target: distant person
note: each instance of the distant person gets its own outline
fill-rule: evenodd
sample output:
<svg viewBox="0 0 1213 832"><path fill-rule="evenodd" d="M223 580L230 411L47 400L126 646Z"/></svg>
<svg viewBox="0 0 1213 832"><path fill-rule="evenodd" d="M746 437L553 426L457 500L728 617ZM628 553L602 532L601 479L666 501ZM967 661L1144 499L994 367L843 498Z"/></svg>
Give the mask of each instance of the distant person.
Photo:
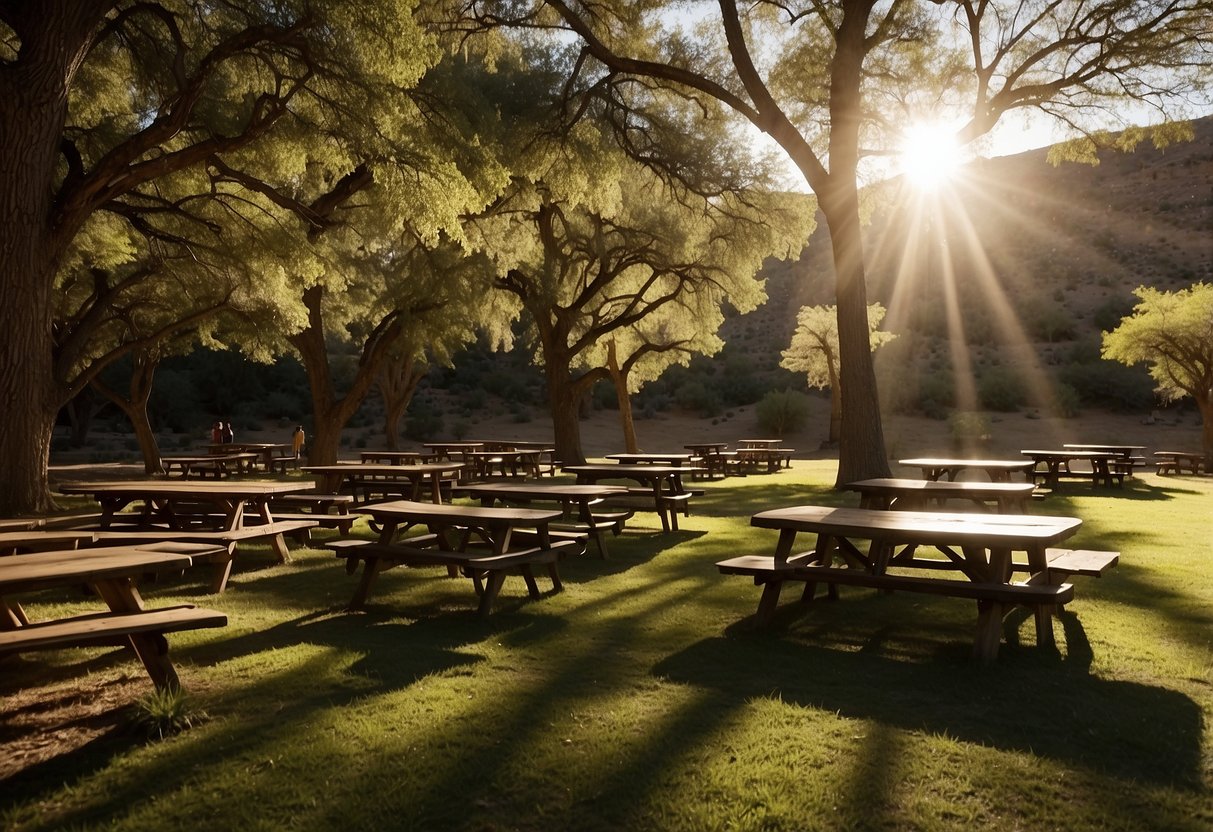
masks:
<svg viewBox="0 0 1213 832"><path fill-rule="evenodd" d="M292 445L295 458L297 459L301 458L303 452L305 441L305 432L302 425L296 425L292 438Z"/></svg>
<svg viewBox="0 0 1213 832"><path fill-rule="evenodd" d="M223 423L217 420L213 424L211 430L211 444L216 445L223 443Z"/></svg>
<svg viewBox="0 0 1213 832"><path fill-rule="evenodd" d="M234 442L234 433L231 422L230 421L222 423L221 436L221 444L230 444Z"/></svg>

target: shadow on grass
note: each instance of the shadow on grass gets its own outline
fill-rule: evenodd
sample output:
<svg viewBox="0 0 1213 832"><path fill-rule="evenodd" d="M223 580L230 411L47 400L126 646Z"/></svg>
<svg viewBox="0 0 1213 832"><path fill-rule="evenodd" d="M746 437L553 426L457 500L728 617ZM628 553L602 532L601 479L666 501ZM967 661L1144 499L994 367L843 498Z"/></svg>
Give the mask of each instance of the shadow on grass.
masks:
<svg viewBox="0 0 1213 832"><path fill-rule="evenodd" d="M656 675L719 692L739 701L770 697L906 730L946 735L963 741L1034 754L1116 776L1191 789L1201 788L1201 708L1189 698L1172 690L1137 683L1102 679L1089 675L1091 651L1077 617L1067 612L1060 614L1069 655L1033 647L1018 648L1015 637L1003 647L997 664L985 668L969 661L969 643L934 644L935 656L897 657L888 639L895 627L883 623L843 637L816 630L810 644L796 640L792 634L735 627L724 637L703 640L657 664L652 670ZM912 639L898 631L896 645L905 648Z"/></svg>

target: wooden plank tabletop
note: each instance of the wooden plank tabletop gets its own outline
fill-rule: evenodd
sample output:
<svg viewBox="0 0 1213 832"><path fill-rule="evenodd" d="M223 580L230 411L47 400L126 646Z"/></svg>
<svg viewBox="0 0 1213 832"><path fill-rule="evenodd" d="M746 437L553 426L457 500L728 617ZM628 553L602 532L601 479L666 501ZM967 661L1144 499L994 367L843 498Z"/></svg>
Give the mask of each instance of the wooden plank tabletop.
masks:
<svg viewBox="0 0 1213 832"><path fill-rule="evenodd" d="M356 509L357 513L368 514L378 518L410 519L418 522L446 523L458 525L475 525L479 523L488 523L512 525L522 525L538 523L547 523L562 517L562 512L557 510L498 507L490 508L474 506L438 504L404 500L377 503Z"/></svg>
<svg viewBox="0 0 1213 832"><path fill-rule="evenodd" d="M841 536L906 543L965 545L988 547L997 546L1015 549L1041 545L1051 545L1072 536L1083 523L1079 518L1045 516L926 512L914 511L899 512L818 506L795 506L761 512L751 517L751 525L758 528L824 533Z"/></svg>
<svg viewBox="0 0 1213 832"><path fill-rule="evenodd" d="M515 484L499 483L485 483L457 487L456 491L462 494L474 496L483 495L488 496L523 499L573 499L594 499L609 496L626 494L629 490L623 486L616 486L591 484L551 483L521 483Z"/></svg>
<svg viewBox="0 0 1213 832"><path fill-rule="evenodd" d="M204 499L248 499L279 494L296 493L314 489L314 484L306 481L289 482L254 480L233 480L217 481L168 479L141 479L87 482L70 482L59 485L58 490L64 494L121 495L133 497L184 497Z"/></svg>
<svg viewBox="0 0 1213 832"><path fill-rule="evenodd" d="M916 494L927 497L955 495L959 497L973 497L987 495L992 498L1021 496L1026 497L1031 495L1034 490L1033 483L976 482L972 481L938 481L904 478L872 478L845 484L840 488L860 492L895 494Z"/></svg>
<svg viewBox="0 0 1213 832"><path fill-rule="evenodd" d="M185 569L193 564L190 555L144 549L133 546L120 546L68 552L56 551L13 556L0 559L0 594L30 591L56 586L71 585L115 578L141 575L146 572Z"/></svg>

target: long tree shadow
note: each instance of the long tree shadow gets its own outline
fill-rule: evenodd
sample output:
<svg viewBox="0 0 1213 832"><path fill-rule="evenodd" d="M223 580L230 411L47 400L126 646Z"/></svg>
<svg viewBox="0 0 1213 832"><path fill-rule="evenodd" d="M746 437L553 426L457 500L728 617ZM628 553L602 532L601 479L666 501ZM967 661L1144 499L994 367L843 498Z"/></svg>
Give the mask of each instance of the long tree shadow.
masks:
<svg viewBox="0 0 1213 832"><path fill-rule="evenodd" d="M887 642L892 624L833 639L828 632L815 631L812 645L794 641L786 634L737 628L724 637L706 639L658 663L652 670L656 675L725 693L738 701L775 696L784 701L909 730L944 734L970 742L1036 754L1118 776L1187 788L1200 788L1202 715L1199 705L1177 691L1137 683L1103 679L1089 675L1091 653L1076 615L1061 613L1069 655L1065 658L1034 647L1017 652L1014 638L1004 649L996 666L980 667L967 660L968 646L957 643L940 648L926 661L897 658Z"/></svg>

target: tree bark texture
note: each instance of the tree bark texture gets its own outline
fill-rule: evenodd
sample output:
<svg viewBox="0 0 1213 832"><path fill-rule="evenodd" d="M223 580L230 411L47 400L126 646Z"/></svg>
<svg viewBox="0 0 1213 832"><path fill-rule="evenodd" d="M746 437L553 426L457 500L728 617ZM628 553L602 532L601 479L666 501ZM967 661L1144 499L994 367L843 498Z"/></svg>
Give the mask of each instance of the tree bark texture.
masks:
<svg viewBox="0 0 1213 832"><path fill-rule="evenodd" d="M156 475L164 473L158 441L148 415L148 405L153 388L155 372L160 362L160 356L156 352L138 351L132 357L132 369L128 397L123 397L95 379L92 385L122 410L132 425L144 463L146 475Z"/></svg>
<svg viewBox="0 0 1213 832"><path fill-rule="evenodd" d="M67 112L68 89L87 48L90 33L111 4L49 0L15 13L14 27L21 42L17 60L0 68L0 217L0 401L4 401L5 415L0 421L0 455L6 474L0 482L0 516L43 512L54 508L46 476L55 417L66 399L53 374L50 292L65 242L53 226L56 165Z"/></svg>
<svg viewBox="0 0 1213 832"><path fill-rule="evenodd" d="M611 339L608 345L607 359L609 372L615 389L623 434L625 449L626 453L638 453L639 449L628 387L628 381L627 376L621 369L618 362L615 339Z"/></svg>
<svg viewBox="0 0 1213 832"><path fill-rule="evenodd" d="M407 409L420 382L428 370L428 364L409 358L386 363L377 378L377 386L384 404L385 411L384 432L386 444L389 450L397 450L399 446L399 424Z"/></svg>

